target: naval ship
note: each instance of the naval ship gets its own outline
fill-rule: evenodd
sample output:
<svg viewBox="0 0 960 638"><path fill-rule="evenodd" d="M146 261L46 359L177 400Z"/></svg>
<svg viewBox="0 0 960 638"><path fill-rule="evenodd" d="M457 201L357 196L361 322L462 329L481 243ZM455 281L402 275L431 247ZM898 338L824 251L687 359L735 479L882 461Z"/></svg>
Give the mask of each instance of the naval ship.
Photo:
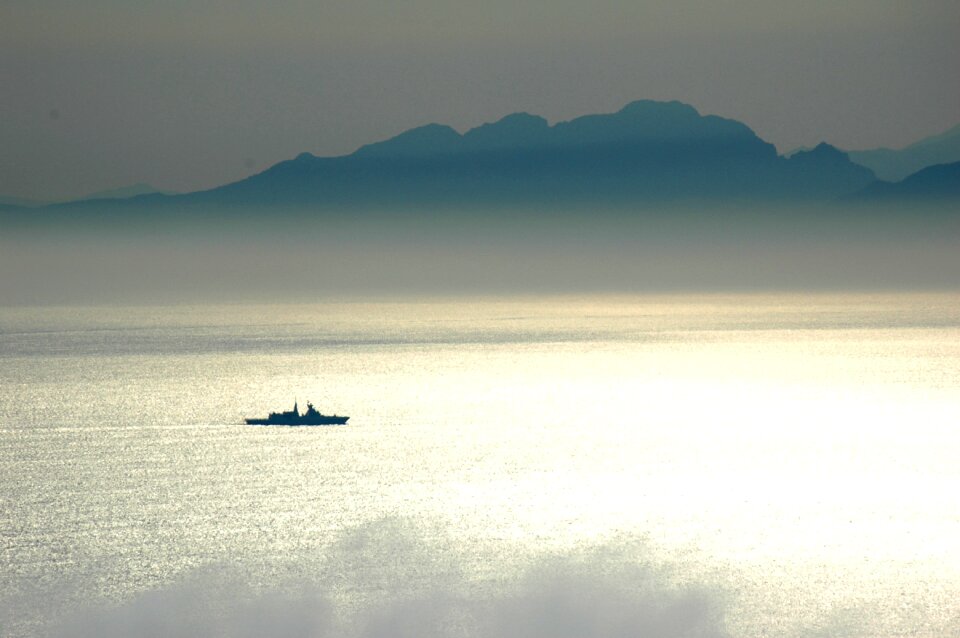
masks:
<svg viewBox="0 0 960 638"><path fill-rule="evenodd" d="M253 425L275 425L298 426L333 425L341 425L347 423L349 416L325 415L316 410L312 404L308 402L306 412L302 414L299 413L296 401L293 410L269 414L268 418L246 418L245 423Z"/></svg>

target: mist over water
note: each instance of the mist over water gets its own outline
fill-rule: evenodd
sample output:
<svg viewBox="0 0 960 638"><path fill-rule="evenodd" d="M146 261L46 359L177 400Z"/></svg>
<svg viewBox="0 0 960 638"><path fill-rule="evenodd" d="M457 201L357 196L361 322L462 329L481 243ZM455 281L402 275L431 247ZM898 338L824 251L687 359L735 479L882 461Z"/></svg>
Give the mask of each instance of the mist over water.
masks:
<svg viewBox="0 0 960 638"><path fill-rule="evenodd" d="M719 637L728 635L723 625L721 591L687 583L665 565L651 563L649 553L639 541L628 539L558 555L503 556L504 543L497 554L464 556L462 547L445 546L451 539L423 537L422 526L398 519L386 519L348 530L335 540L325 560L313 561L311 580L264 587L250 584L258 577L229 568L205 569L169 587L142 595L124 604L106 609L84 610L65 621L53 633L58 636L369 636L491 636L625 636L634 635Z"/></svg>
<svg viewBox="0 0 960 638"><path fill-rule="evenodd" d="M8 215L0 242L0 269L9 274L0 281L0 304L192 301L287 301L349 296L549 293L789 290L907 290L954 289L960 278L960 222L954 212L942 209L897 210L862 206L790 208L779 206L715 206L627 209L512 209L423 211L411 210L228 210L206 209L129 211L118 205L101 211L31 211Z"/></svg>

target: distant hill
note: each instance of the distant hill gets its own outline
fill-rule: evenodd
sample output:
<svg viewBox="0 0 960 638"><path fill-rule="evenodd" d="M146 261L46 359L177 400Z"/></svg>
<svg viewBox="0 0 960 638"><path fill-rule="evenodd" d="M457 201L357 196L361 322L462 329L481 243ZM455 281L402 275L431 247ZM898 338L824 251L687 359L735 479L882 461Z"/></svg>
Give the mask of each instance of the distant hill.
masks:
<svg viewBox="0 0 960 638"><path fill-rule="evenodd" d="M60 203L68 203L112 199L127 199L143 195L159 194L168 195L175 195L176 193L169 191L161 191L146 183L138 183L125 187L95 192L79 197L71 199ZM28 208L35 208L50 205L51 202L4 196L0 195L0 205L9 207Z"/></svg>
<svg viewBox="0 0 960 638"><path fill-rule="evenodd" d="M960 124L940 134L924 139L899 150L883 148L859 151L848 151L848 155L855 162L873 170L879 179L890 182L898 182L926 167L960 161Z"/></svg>
<svg viewBox="0 0 960 638"><path fill-rule="evenodd" d="M598 206L671 201L830 200L859 191L875 179L871 171L851 162L843 152L825 144L786 159L745 125L734 120L698 113L693 107L679 102L637 101L612 114L589 115L551 125L542 117L519 112L461 134L447 126L432 124L407 131L387 140L362 147L352 154L338 157L316 157L307 152L241 181L207 191L176 197L179 202L218 205L304 204L319 207L461 205L588 204Z"/></svg>
<svg viewBox="0 0 960 638"><path fill-rule="evenodd" d="M937 202L947 201L960 203L960 161L951 163L935 165L923 169L896 183L878 181L868 187L861 193L857 195L857 199L878 202L897 202L901 201L920 202Z"/></svg>
<svg viewBox="0 0 960 638"><path fill-rule="evenodd" d="M91 193L73 201L81 201L111 199L125 199L150 194L160 194L173 195L173 192L163 192L146 183L139 183L115 189L107 190Z"/></svg>
<svg viewBox="0 0 960 638"><path fill-rule="evenodd" d="M41 201L15 197L4 196L0 195L0 206L8 208L30 208L41 207L50 203Z"/></svg>

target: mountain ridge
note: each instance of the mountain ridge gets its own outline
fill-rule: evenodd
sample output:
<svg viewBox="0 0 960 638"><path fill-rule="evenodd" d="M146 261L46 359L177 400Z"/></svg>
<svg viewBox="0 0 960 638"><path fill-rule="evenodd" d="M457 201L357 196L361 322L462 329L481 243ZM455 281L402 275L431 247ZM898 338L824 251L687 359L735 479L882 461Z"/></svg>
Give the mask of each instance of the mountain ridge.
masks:
<svg viewBox="0 0 960 638"><path fill-rule="evenodd" d="M606 114L589 114L550 125L544 117L523 112L511 113L495 121L478 125L461 134L451 127L434 123L412 128L385 140L361 146L353 153L341 157L357 156L361 157L420 156L426 153L471 152L509 149L559 149L588 144L621 143L626 140L656 140L686 138L734 137L734 133L759 138L748 126L738 121L713 115L702 116L693 106L677 101L665 102L638 100L629 103L617 112ZM776 154L775 147L765 142L772 154ZM719 134L721 127L725 127L724 136Z"/></svg>
<svg viewBox="0 0 960 638"><path fill-rule="evenodd" d="M872 169L879 179L889 182L898 182L929 166L960 161L960 123L940 133L920 140L899 149L879 148L856 151L847 151L852 161Z"/></svg>
<svg viewBox="0 0 960 638"><path fill-rule="evenodd" d="M895 202L902 201L917 202L960 201L960 161L925 167L901 181L895 182L878 181L870 185L854 197L859 200L877 202Z"/></svg>
<svg viewBox="0 0 960 638"><path fill-rule="evenodd" d="M676 203L790 204L845 202L857 197L878 181L870 169L852 161L849 154L827 143L782 156L743 122L714 115L703 115L693 106L675 101L637 100L612 113L586 115L551 124L541 116L519 111L460 133L448 125L434 123L415 127L383 140L360 146L350 154L324 157L305 152L245 178L210 189L177 195L149 194L128 199L73 202L56 207L112 207L126 205L143 208L247 207L280 206L307 207L315 210L467 208L489 209L521 206L627 207Z"/></svg>
<svg viewBox="0 0 960 638"><path fill-rule="evenodd" d="M463 135L447 125L431 124L410 129L390 138L362 146L349 155L318 157L306 152L237 182L186 196L196 202L231 204L307 204L323 207L457 205L465 204L508 205L574 203L609 205L691 200L829 200L856 192L875 180L870 170L850 162L844 153L828 145L790 158L779 157L775 148L740 121L704 114L685 103L638 100L613 113L586 115L550 125L543 117L520 112L467 130Z"/></svg>

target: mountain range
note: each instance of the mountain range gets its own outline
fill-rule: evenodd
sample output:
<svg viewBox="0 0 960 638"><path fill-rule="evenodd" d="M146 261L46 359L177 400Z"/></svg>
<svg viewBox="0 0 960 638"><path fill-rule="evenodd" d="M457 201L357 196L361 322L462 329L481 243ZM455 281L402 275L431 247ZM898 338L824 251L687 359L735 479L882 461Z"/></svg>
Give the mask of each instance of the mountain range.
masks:
<svg viewBox="0 0 960 638"><path fill-rule="evenodd" d="M844 153L826 144L786 159L745 125L734 120L699 114L693 107L678 102L637 101L612 114L590 115L551 125L542 117L519 112L460 134L450 127L434 124L412 129L385 141L367 145L344 157L317 157L306 153L238 182L189 196L192 201L208 204L309 204L315 206L534 205L553 204L626 205L644 202L723 200L744 201L760 200L826 201L854 193L875 181L872 171L851 162Z"/></svg>
<svg viewBox="0 0 960 638"><path fill-rule="evenodd" d="M784 157L740 121L700 113L687 103L643 100L630 103L616 113L589 115L551 125L539 115L516 113L461 133L446 125L428 124L338 157L318 157L307 152L236 182L205 191L176 195L153 193L122 199L73 202L56 206L80 207L120 205L174 207L304 206L312 209L547 206L552 205L614 207L670 202L803 203L956 198L957 169L929 169L925 162L940 158L960 158L960 127L898 151L882 150L846 153L826 143ZM925 170L897 185L877 180L916 165ZM107 193L111 197L136 193Z"/></svg>
<svg viewBox="0 0 960 638"><path fill-rule="evenodd" d="M898 182L921 170L934 165L960 162L960 124L942 133L919 141L901 149L893 149L883 148L859 151L848 151L848 155L855 162L872 169L879 179L890 182Z"/></svg>
<svg viewBox="0 0 960 638"><path fill-rule="evenodd" d="M859 194L859 198L866 201L917 202L960 202L960 161L926 167L899 182L893 183L878 181L872 184Z"/></svg>

